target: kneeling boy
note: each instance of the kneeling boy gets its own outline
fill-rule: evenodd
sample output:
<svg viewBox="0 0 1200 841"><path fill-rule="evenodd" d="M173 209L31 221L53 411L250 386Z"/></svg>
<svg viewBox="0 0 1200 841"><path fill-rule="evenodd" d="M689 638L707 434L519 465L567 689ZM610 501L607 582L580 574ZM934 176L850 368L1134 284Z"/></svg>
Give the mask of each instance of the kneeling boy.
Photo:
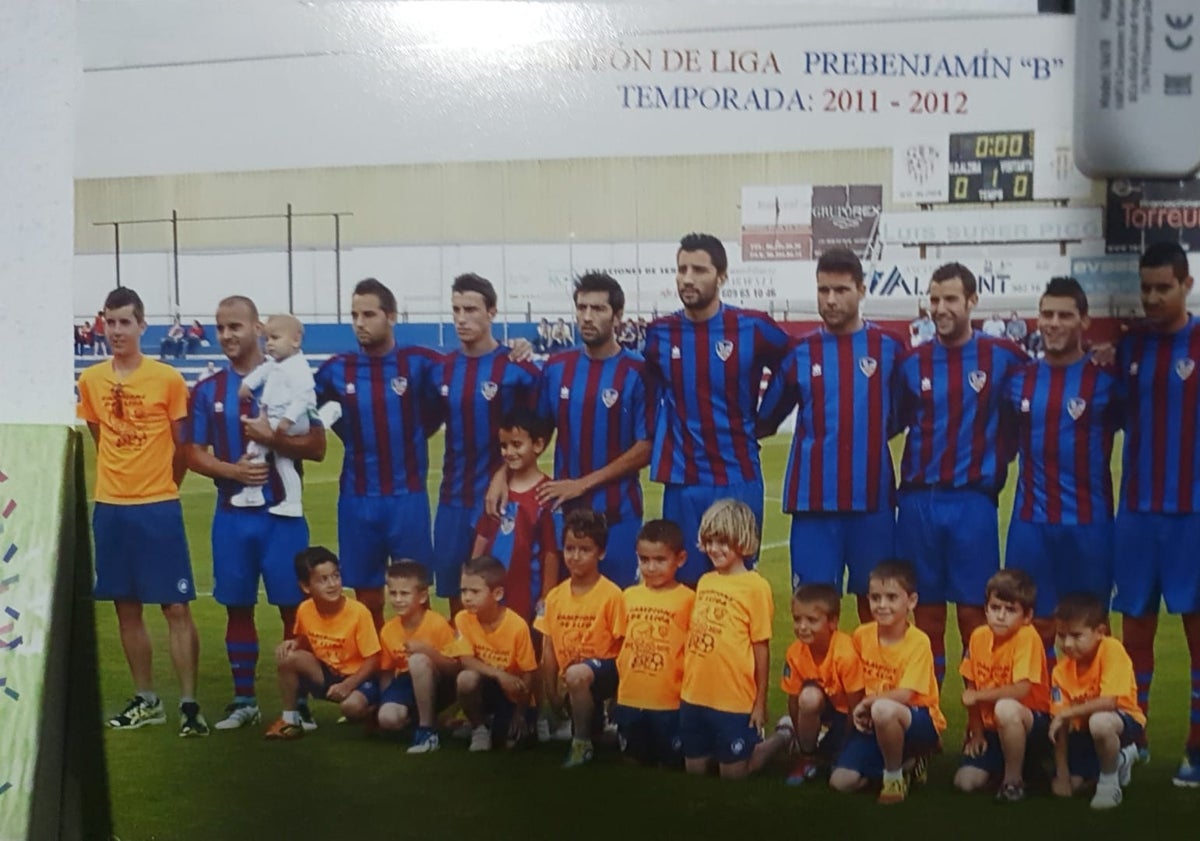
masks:
<svg viewBox="0 0 1200 841"><path fill-rule="evenodd" d="M295 569L300 587L308 597L297 609L294 638L282 642L276 649L278 679L283 709L282 716L265 733L267 739L288 741L304 735L296 698L303 692L319 699L338 703L342 714L349 720L365 719L378 701L378 686L374 679L379 666L380 644L370 611L361 603L346 598L343 592L338 557L325 547L313 546L302 551L295 557Z"/></svg>

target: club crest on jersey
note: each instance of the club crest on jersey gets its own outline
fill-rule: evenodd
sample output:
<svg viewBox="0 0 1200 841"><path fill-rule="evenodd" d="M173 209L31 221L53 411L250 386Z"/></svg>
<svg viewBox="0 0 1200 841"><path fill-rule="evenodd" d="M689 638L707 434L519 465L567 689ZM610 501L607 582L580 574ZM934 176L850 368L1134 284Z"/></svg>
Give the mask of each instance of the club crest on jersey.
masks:
<svg viewBox="0 0 1200 841"><path fill-rule="evenodd" d="M391 379L391 387L394 393L399 396L403 396L407 390L408 384L407 377L399 376Z"/></svg>
<svg viewBox="0 0 1200 841"><path fill-rule="evenodd" d="M1129 364L1129 374L1132 376L1137 376L1139 368L1138 362L1134 361Z"/></svg>
<svg viewBox="0 0 1200 841"><path fill-rule="evenodd" d="M858 364L861 372L868 378L872 377L876 372L878 364L876 359L872 357L867 356L859 359Z"/></svg>
<svg viewBox="0 0 1200 841"><path fill-rule="evenodd" d="M501 519L500 527L501 531L504 535L508 535L512 533L515 527L515 518L507 515Z"/></svg>
<svg viewBox="0 0 1200 841"><path fill-rule="evenodd" d="M1195 368L1195 362L1190 358L1181 358L1175 362L1175 371L1181 380L1187 380L1193 372Z"/></svg>
<svg viewBox="0 0 1200 841"><path fill-rule="evenodd" d="M927 377L923 377L920 382L920 387L922 392L928 392L932 390L932 385L931 378Z"/></svg>
<svg viewBox="0 0 1200 841"><path fill-rule="evenodd" d="M676 346L672 346L670 351L670 355L671 359L676 360L681 359L681 351L680 347Z"/></svg>
<svg viewBox="0 0 1200 841"><path fill-rule="evenodd" d="M345 390L347 395L352 395L356 394L356 384L351 382L346 384Z"/></svg>
<svg viewBox="0 0 1200 841"><path fill-rule="evenodd" d="M496 395L498 391L498 385L493 381L488 380L483 382L480 389L481 393L485 400L491 401Z"/></svg>
<svg viewBox="0 0 1200 841"><path fill-rule="evenodd" d="M619 392L613 388L606 388L602 393L601 398L606 408L612 408L617 403L619 396Z"/></svg>
<svg viewBox="0 0 1200 841"><path fill-rule="evenodd" d="M1031 413L1031 404L1029 399L1025 398L1021 400L1020 407L1020 411L1023 413Z"/></svg>
<svg viewBox="0 0 1200 841"><path fill-rule="evenodd" d="M213 409L215 413L224 413L224 406L223 402L218 401L214 403Z"/></svg>
<svg viewBox="0 0 1200 841"><path fill-rule="evenodd" d="M1072 419L1077 421L1084 413L1087 407L1087 402L1082 398L1076 397L1069 400L1066 407L1068 414Z"/></svg>
<svg viewBox="0 0 1200 841"><path fill-rule="evenodd" d="M443 397L449 397L450 389L449 385L442 385L440 388L440 395Z"/></svg>
<svg viewBox="0 0 1200 841"><path fill-rule="evenodd" d="M721 340L715 343L715 352L719 359L723 362L728 360L734 349L734 345L732 341L728 340Z"/></svg>
<svg viewBox="0 0 1200 841"><path fill-rule="evenodd" d="M813 363L811 367L811 376L816 377L820 377L823 375L823 371L822 366L818 363Z"/></svg>
<svg viewBox="0 0 1200 841"><path fill-rule="evenodd" d="M564 400L569 399L570 395L570 389L566 386L562 386L560 389L560 399Z"/></svg>
<svg viewBox="0 0 1200 841"><path fill-rule="evenodd" d="M980 393L986 386L987 382L987 373L980 370L971 371L968 377L968 381L970 386L976 393Z"/></svg>

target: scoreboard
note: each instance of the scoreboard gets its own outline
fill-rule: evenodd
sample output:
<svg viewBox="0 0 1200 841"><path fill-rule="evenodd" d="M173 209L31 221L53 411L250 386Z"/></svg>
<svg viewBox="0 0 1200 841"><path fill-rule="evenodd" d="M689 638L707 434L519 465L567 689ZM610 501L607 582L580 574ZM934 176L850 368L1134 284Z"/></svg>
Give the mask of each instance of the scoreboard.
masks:
<svg viewBox="0 0 1200 841"><path fill-rule="evenodd" d="M1028 201L1033 199L1034 151L1034 131L1021 131L956 133L950 135L948 162L949 182L948 199L950 203L974 203Z"/></svg>

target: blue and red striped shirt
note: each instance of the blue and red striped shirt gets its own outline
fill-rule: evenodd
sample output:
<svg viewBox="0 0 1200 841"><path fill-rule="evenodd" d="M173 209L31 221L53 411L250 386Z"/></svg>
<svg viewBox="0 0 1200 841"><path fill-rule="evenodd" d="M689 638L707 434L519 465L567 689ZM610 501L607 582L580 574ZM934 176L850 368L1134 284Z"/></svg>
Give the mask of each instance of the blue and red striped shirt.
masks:
<svg viewBox="0 0 1200 841"><path fill-rule="evenodd" d="M254 414L261 387L255 396L244 401L239 401L238 393L244 378L230 367L225 367L196 384L192 391L189 410L188 431L190 443L211 447L214 456L224 462L235 463L243 457L247 443L240 418ZM267 462L271 467L268 482L262 488L266 507L281 501L285 495L281 480L273 465L273 456L268 455ZM231 496L241 491L242 485L229 479L213 479L218 493L218 506L224 509L236 510L229 501ZM310 419L310 426L316 427L322 424L314 417ZM296 470L302 474L302 463L296 462Z"/></svg>
<svg viewBox="0 0 1200 841"><path fill-rule="evenodd" d="M432 432L430 417L437 412L437 394L434 377L440 357L436 352L416 346L398 347L380 357L359 352L345 353L328 359L316 373L315 382L318 404L333 401L342 405L342 415L332 428L344 442L344 456L340 480L340 493L357 496L389 496L425 491L428 468L428 435Z"/></svg>
<svg viewBox="0 0 1200 841"><path fill-rule="evenodd" d="M908 430L902 462L901 487L971 488L994 494L1003 486L1014 446L1008 435L1001 436L1000 413L1008 378L1029 360L1026 354L1008 339L989 337L976 331L964 346L948 349L939 339L910 350L899 364L897 379L897 402L900 425Z"/></svg>
<svg viewBox="0 0 1200 841"><path fill-rule="evenodd" d="M783 511L790 512L875 511L895 505L895 477L888 443L892 418L892 379L905 347L899 340L869 322L853 334L835 335L821 328L802 337L773 375L759 411L759 436L772 434L795 406L799 409L783 487Z"/></svg>
<svg viewBox="0 0 1200 841"><path fill-rule="evenodd" d="M509 347L500 345L482 356L472 357L455 350L443 357L436 376L445 424L445 446L442 481L439 498L441 503L469 508L482 504L489 481L501 464L498 436L501 418L518 405L536 410L537 390L540 373L532 363L511 361Z"/></svg>
<svg viewBox="0 0 1200 841"><path fill-rule="evenodd" d="M1043 361L1030 363L1015 373L1009 382L1006 396L1015 424L1020 467L1013 512L1021 521L1071 525L1105 521L1113 516L1113 494L1111 463L1114 435L1121 422L1121 386L1116 370L1098 367L1088 356L1070 365L1056 366Z"/></svg>
<svg viewBox="0 0 1200 841"><path fill-rule="evenodd" d="M1189 316L1186 326L1175 334L1164 334L1138 329L1126 336L1118 346L1118 361L1128 395L1123 456L1122 506L1130 511L1161 513L1194 513L1200 510L1200 396L1200 327L1195 316Z"/></svg>
<svg viewBox="0 0 1200 841"><path fill-rule="evenodd" d="M554 473L555 479L578 479L606 466L637 443L651 439L654 421L654 401L648 398L643 372L644 361L639 354L623 349L607 359L593 360L581 347L555 354L543 366L539 394L538 413L553 419L557 433ZM569 504L565 507L587 507L605 514L610 525L623 520L641 519L643 515L643 497L638 475L634 472L608 482Z"/></svg>
<svg viewBox="0 0 1200 841"><path fill-rule="evenodd" d="M673 484L721 486L763 479L755 428L764 369L776 370L791 345L790 337L767 314L723 304L715 315L704 322L692 322L681 311L652 321L646 330L645 353L649 381L662 397L656 421L650 475L654 481Z"/></svg>
<svg viewBox="0 0 1200 841"><path fill-rule="evenodd" d="M486 514L477 522L476 535L486 541L484 553L493 556L505 566L506 574L504 603L528 622L533 620L536 605L540 596L545 564L551 560L549 555L559 553L558 536L562 519L548 507L540 505L537 499L537 490L544 481L525 491L509 491L508 500L502 517L498 519Z"/></svg>

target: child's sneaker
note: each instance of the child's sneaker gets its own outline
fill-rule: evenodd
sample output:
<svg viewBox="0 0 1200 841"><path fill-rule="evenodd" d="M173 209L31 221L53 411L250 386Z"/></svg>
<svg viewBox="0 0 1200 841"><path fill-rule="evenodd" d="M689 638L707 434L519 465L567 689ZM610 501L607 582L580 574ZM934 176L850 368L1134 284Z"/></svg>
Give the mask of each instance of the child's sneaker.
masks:
<svg viewBox="0 0 1200 841"><path fill-rule="evenodd" d="M492 736L490 728L485 724L472 729L471 734L470 743L468 749L471 752L483 752L492 750Z"/></svg>
<svg viewBox="0 0 1200 841"><path fill-rule="evenodd" d="M1138 760L1138 749L1136 745L1130 744L1120 750L1118 758L1118 779L1119 783L1122 788L1128 786L1131 780L1132 769Z"/></svg>
<svg viewBox="0 0 1200 841"><path fill-rule="evenodd" d="M1172 779L1173 786L1185 788L1195 788L1200 787L1200 750L1190 749L1186 753Z"/></svg>
<svg viewBox="0 0 1200 841"><path fill-rule="evenodd" d="M1114 808L1120 805L1122 798L1122 792L1119 784L1105 783L1098 783L1093 797L1090 804L1091 808L1095 810L1104 810Z"/></svg>
<svg viewBox="0 0 1200 841"><path fill-rule="evenodd" d="M313 716L309 705L304 701L297 702L297 710L300 720L300 725L304 732L311 732L318 729L318 725Z"/></svg>
<svg viewBox="0 0 1200 841"><path fill-rule="evenodd" d="M1007 783L1001 785L996 794L996 801L1000 803L1015 803L1023 801L1026 795L1024 785L1020 783Z"/></svg>
<svg viewBox="0 0 1200 841"><path fill-rule="evenodd" d="M180 723L179 734L180 738L197 737L204 737L210 735L210 729L200 710L199 703L192 701L180 703Z"/></svg>
<svg viewBox="0 0 1200 841"><path fill-rule="evenodd" d="M302 726L290 723L281 717L273 723L266 731L264 738L268 740L294 740L302 738L305 732Z"/></svg>
<svg viewBox="0 0 1200 841"><path fill-rule="evenodd" d="M586 764L592 760L594 755L594 748L591 740L579 739L573 739L567 759L563 763L563 768L574 768Z"/></svg>
<svg viewBox="0 0 1200 841"><path fill-rule="evenodd" d="M218 721L214 726L216 730L232 730L251 725L258 725L261 721L261 715L260 708L255 704L245 704L231 703L225 709L225 717Z"/></svg>
<svg viewBox="0 0 1200 841"><path fill-rule="evenodd" d="M898 778L894 779L884 779L882 786L877 802L881 805L891 805L903 802L906 798L908 791L908 784L902 775Z"/></svg>
<svg viewBox="0 0 1200 841"><path fill-rule="evenodd" d="M793 786L800 785L817 777L821 767L819 760L815 756L808 754L802 754L786 778L786 783Z"/></svg>
<svg viewBox="0 0 1200 841"><path fill-rule="evenodd" d="M908 773L911 784L925 786L928 782L929 756L923 754L914 757L911 768Z"/></svg>
<svg viewBox="0 0 1200 841"><path fill-rule="evenodd" d="M152 724L162 724L166 722L165 712L161 699L155 699L152 703L140 695L135 695L130 699L122 713L110 718L107 723L110 728L115 729L131 730Z"/></svg>
<svg viewBox="0 0 1200 841"><path fill-rule="evenodd" d="M433 728L428 728L418 727L414 734L412 743L406 752L410 754L415 754L428 753L436 751L440 748L440 741L438 733Z"/></svg>

